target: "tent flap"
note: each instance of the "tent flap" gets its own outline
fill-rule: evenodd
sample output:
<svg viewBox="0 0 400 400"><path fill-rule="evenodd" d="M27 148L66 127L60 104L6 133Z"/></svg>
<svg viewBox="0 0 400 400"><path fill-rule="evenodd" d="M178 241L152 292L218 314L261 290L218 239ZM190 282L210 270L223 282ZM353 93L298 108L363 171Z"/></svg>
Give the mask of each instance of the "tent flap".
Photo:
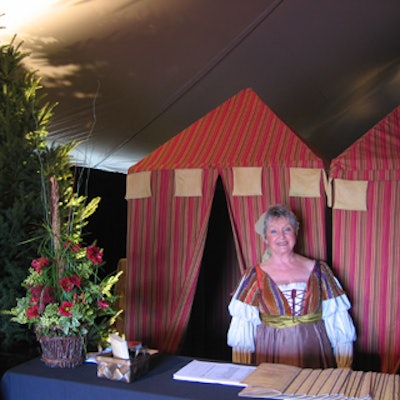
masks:
<svg viewBox="0 0 400 400"><path fill-rule="evenodd" d="M261 188L262 180L262 169L259 167L239 167L237 168L233 168L233 172L234 182L232 193L233 196L258 196L262 194L262 186Z"/></svg>
<svg viewBox="0 0 400 400"><path fill-rule="evenodd" d="M290 168L290 191L289 195L293 197L318 197L321 195L320 190L321 174L321 170L317 169L305 168Z"/></svg>

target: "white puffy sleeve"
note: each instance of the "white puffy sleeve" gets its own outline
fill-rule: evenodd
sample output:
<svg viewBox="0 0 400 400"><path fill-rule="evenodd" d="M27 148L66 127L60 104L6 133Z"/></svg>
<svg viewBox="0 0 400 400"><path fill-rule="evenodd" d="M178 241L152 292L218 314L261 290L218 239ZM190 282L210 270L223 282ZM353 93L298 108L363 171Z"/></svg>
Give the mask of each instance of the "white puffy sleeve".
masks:
<svg viewBox="0 0 400 400"><path fill-rule="evenodd" d="M357 338L354 325L348 310L352 307L346 294L323 301L322 306L322 318L325 324L327 333L333 349L338 368L351 367L353 356L353 343Z"/></svg>
<svg viewBox="0 0 400 400"><path fill-rule="evenodd" d="M239 286L232 299L228 307L229 312L232 317L227 336L227 344L239 351L246 352L255 352L255 339L257 327L261 322L258 308L249 304L237 300L237 294L243 282L243 278Z"/></svg>

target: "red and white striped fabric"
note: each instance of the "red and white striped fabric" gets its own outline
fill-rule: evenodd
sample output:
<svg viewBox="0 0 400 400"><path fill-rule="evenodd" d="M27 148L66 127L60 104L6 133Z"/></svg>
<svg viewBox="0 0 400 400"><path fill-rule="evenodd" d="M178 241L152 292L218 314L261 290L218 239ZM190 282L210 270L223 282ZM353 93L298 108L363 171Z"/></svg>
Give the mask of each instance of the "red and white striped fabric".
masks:
<svg viewBox="0 0 400 400"><path fill-rule="evenodd" d="M336 273L346 287L353 306L353 317L358 330L357 352L360 356L367 354L370 362L374 362L374 358L379 357L382 371L387 373L396 372L400 358L400 298L399 294L400 282L400 105L339 156L331 162L330 172L332 179L359 180L368 182L366 197L367 211L358 211L333 209L333 266Z"/></svg>
<svg viewBox="0 0 400 400"><path fill-rule="evenodd" d="M301 236L298 250L306 255L321 259L326 258L325 225L325 198L322 177L319 183L320 197L289 197L290 168L324 169L324 164L262 101L251 89L245 89L212 111L167 142L129 170L128 178L145 171L151 171L151 197L137 198L128 198L128 235L127 239L128 279L126 322L126 333L128 338L138 338L143 342L172 353L178 348L189 319L203 253L210 213L217 179L221 177L227 201L232 230L240 269L226 278L231 293L245 268L259 262L264 251L263 239L255 233L254 223L270 204L277 203L288 204L301 220ZM260 167L260 195L234 195L234 168L238 167ZM174 172L178 169L196 169L202 169L201 196L175 196Z"/></svg>

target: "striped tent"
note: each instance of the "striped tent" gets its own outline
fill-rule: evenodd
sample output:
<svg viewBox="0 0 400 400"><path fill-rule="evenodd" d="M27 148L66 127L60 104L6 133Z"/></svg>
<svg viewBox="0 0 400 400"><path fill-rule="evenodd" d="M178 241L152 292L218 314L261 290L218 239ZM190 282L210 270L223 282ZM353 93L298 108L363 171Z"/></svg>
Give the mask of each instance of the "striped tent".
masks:
<svg viewBox="0 0 400 400"><path fill-rule="evenodd" d="M170 353L178 352L187 328L198 279L217 180L222 181L230 224L224 228L232 232L237 259L235 270L228 269L223 278L227 287L226 302L245 268L258 262L264 250L262 239L255 233L254 223L271 203L286 203L295 211L301 222L302 234L298 244L299 251L310 256L324 259L326 255L325 230L325 203L323 173L323 162L271 111L251 89L244 89L174 137L130 169L127 176L128 226L127 240L128 280L126 315L126 334L128 338L137 339Z"/></svg>
<svg viewBox="0 0 400 400"><path fill-rule="evenodd" d="M347 287L353 303L353 314L358 331L357 356L361 368L373 368L377 363L383 372L394 372L399 368L400 352L400 155L400 105L371 129L344 152L331 162L330 172L334 184L333 225L333 265L338 275Z"/></svg>

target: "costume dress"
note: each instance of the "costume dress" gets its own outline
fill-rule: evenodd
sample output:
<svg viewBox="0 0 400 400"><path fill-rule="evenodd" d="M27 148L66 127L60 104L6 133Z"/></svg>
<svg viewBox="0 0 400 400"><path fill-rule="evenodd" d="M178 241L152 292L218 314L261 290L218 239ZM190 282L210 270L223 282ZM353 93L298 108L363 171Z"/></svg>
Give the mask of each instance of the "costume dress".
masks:
<svg viewBox="0 0 400 400"><path fill-rule="evenodd" d="M229 306L232 319L228 334L228 344L240 351L255 352L255 363L268 362L289 364L305 368L325 368L339 366L350 366L352 357L352 343L356 338L354 326L348 313L350 303L344 291L328 266L317 260L307 282L298 282L287 285L277 285L270 276L258 266L247 269Z"/></svg>

